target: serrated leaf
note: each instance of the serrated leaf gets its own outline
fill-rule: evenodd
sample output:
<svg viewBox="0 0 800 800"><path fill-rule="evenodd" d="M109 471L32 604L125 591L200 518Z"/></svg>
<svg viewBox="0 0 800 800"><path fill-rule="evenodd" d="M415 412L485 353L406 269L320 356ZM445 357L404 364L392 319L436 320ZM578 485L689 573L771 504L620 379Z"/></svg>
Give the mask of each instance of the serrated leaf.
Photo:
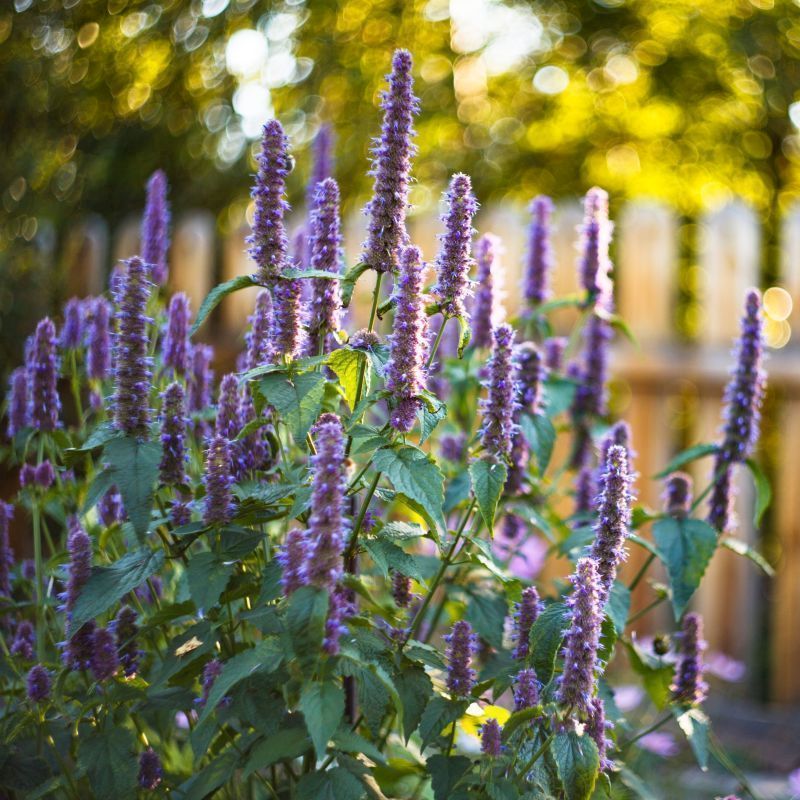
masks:
<svg viewBox="0 0 800 800"><path fill-rule="evenodd" d="M540 473L544 473L551 459L556 437L556 430L548 417L540 414L534 415L523 413L520 418L520 427L524 437L536 458L537 465Z"/></svg>
<svg viewBox="0 0 800 800"><path fill-rule="evenodd" d="M747 543L732 537L725 537L720 540L719 544L739 555L743 556L749 559L761 569L769 577L774 577L775 573L774 569L765 558Z"/></svg>
<svg viewBox="0 0 800 800"><path fill-rule="evenodd" d="M419 725L423 713L433 692L433 686L430 678L422 667L416 666L406 666L398 671L396 679L397 690L404 710L403 719L405 739L407 741Z"/></svg>
<svg viewBox="0 0 800 800"><path fill-rule="evenodd" d="M259 383L260 390L266 399L275 409L291 430L296 443L301 444L305 442L306 435L320 414L326 381L325 376L318 372L307 372L290 377L283 373L274 373L266 375Z"/></svg>
<svg viewBox="0 0 800 800"><path fill-rule="evenodd" d="M494 519L498 502L507 478L507 469L505 465L490 458L474 459L468 467L472 488L482 517L491 535L493 534Z"/></svg>
<svg viewBox="0 0 800 800"><path fill-rule="evenodd" d="M654 478L663 478L674 472L689 463L697 459L716 453L719 445L707 443L700 443L683 451L673 458L666 467L654 476Z"/></svg>
<svg viewBox="0 0 800 800"><path fill-rule="evenodd" d="M357 685L359 705L371 729L377 735L388 704L392 703L396 712L399 724L403 725L403 706L393 680L379 664L364 660L359 654L348 649L342 652L339 663L340 674L355 676Z"/></svg>
<svg viewBox="0 0 800 800"><path fill-rule="evenodd" d="M627 586L618 580L612 585L606 610L618 637L622 635L626 626L630 607L631 597L631 593Z"/></svg>
<svg viewBox="0 0 800 800"><path fill-rule="evenodd" d="M374 426L358 424L352 427L347 433L353 438L353 443L350 452L356 454L373 451L389 445L390 441Z"/></svg>
<svg viewBox="0 0 800 800"><path fill-rule="evenodd" d="M344 713L345 703L344 692L340 685L330 682L320 683L314 682L304 686L300 694L299 708L303 715L316 752L317 758L322 759L326 752L328 742L338 728Z"/></svg>
<svg viewBox="0 0 800 800"><path fill-rule="evenodd" d="M538 705L536 706L522 709L511 714L505 723L502 728L502 737L503 741L508 741L515 731L521 727L530 727L530 723L540 718L544 712L542 706Z"/></svg>
<svg viewBox="0 0 800 800"><path fill-rule="evenodd" d="M505 619L508 614L508 607L504 596L496 593L474 591L470 593L470 598L467 608L465 618L474 627L478 634L498 650L502 648L503 631Z"/></svg>
<svg viewBox="0 0 800 800"><path fill-rule="evenodd" d="M698 764L703 771L708 770L709 740L709 731L710 725L708 717L698 708L692 708L684 711L676 709L675 714L677 723L689 742Z"/></svg>
<svg viewBox="0 0 800 800"><path fill-rule="evenodd" d="M383 525L380 530L381 535L396 541L406 541L412 539L419 538L425 535L425 530L418 525L401 521L391 521Z"/></svg>
<svg viewBox="0 0 800 800"><path fill-rule="evenodd" d="M311 773L303 776L297 785L297 794L298 800L360 800L365 792L365 787L357 777L343 767L336 767L323 772Z"/></svg>
<svg viewBox="0 0 800 800"><path fill-rule="evenodd" d="M422 715L419 727L419 731L422 738L422 750L424 750L431 741L439 735L444 728L461 718L469 705L467 701L452 700L439 696L433 696Z"/></svg>
<svg viewBox="0 0 800 800"><path fill-rule="evenodd" d="M93 792L93 796L99 800L122 800L136 796L138 765L135 752L135 741L133 733L125 727L111 727L103 731L95 730L79 738L78 764L87 773Z"/></svg>
<svg viewBox="0 0 800 800"><path fill-rule="evenodd" d="M333 736L333 742L336 749L349 753L358 754L362 754L376 763L385 763L386 759L383 753L371 742L348 728L343 726Z"/></svg>
<svg viewBox="0 0 800 800"><path fill-rule="evenodd" d="M432 411L426 403L422 403L419 413L421 432L419 443L421 445L425 443L431 435L440 421L447 417L447 408L445 404L441 403Z"/></svg>
<svg viewBox="0 0 800 800"><path fill-rule="evenodd" d="M303 586L291 594L286 619L286 623L295 654L302 667L306 670L315 664L320 655L329 602L327 592L312 586Z"/></svg>
<svg viewBox="0 0 800 800"><path fill-rule="evenodd" d="M252 275L243 275L232 279L213 288L210 293L206 296L202 302L196 318L190 332L190 336L193 336L216 306L228 295L236 291L259 285Z"/></svg>
<svg viewBox="0 0 800 800"><path fill-rule="evenodd" d="M199 552L191 556L186 570L189 588L192 599L198 609L208 610L216 605L230 578L233 569L232 565L223 563L215 553L209 552Z"/></svg>
<svg viewBox="0 0 800 800"><path fill-rule="evenodd" d="M347 270L345 274L341 279L341 285L340 283L342 305L347 308L351 301L352 295L356 284L361 275L371 267L364 263L359 263Z"/></svg>
<svg viewBox="0 0 800 800"><path fill-rule="evenodd" d="M394 570L424 584L424 577L414 556L407 553L394 543L381 538L365 540L364 545L375 563L383 573L384 577L388 577L390 570Z"/></svg>
<svg viewBox="0 0 800 800"><path fill-rule="evenodd" d="M435 669L445 669L445 663L440 651L431 645L415 640L409 640L404 651L408 657L412 660L431 667Z"/></svg>
<svg viewBox="0 0 800 800"><path fill-rule="evenodd" d="M242 778L247 779L255 770L264 769L280 761L294 759L304 754L312 746L305 726L299 722L299 714L294 725L280 730L257 744L250 753L243 771Z"/></svg>
<svg viewBox="0 0 800 800"><path fill-rule="evenodd" d="M538 678L544 684L548 684L553 674L555 661L563 636L568 624L569 611L565 603L552 603L542 612L532 627L529 638L529 659L536 672Z"/></svg>
<svg viewBox="0 0 800 800"><path fill-rule="evenodd" d="M449 756L437 754L429 757L426 763L427 769L431 776L431 782L435 800L447 800L452 797L452 790L471 766L471 760L465 756Z"/></svg>
<svg viewBox="0 0 800 800"><path fill-rule="evenodd" d="M599 757L597 747L592 739L587 735L580 736L574 732L569 732L556 735L552 747L552 751L567 800L587 800L593 792L599 769Z"/></svg>
<svg viewBox="0 0 800 800"><path fill-rule="evenodd" d="M203 800L212 796L214 792L231 779L238 765L239 755L237 751L230 748L212 761L180 786L177 793L181 800Z"/></svg>
<svg viewBox="0 0 800 800"><path fill-rule="evenodd" d="M367 354L362 351L343 347L333 351L328 357L327 363L330 368L337 376L345 394L345 398L350 408L354 409L356 405L359 379L359 375L363 375L362 382L362 394L368 394L370 389L370 371L367 367Z"/></svg>
<svg viewBox="0 0 800 800"><path fill-rule="evenodd" d="M755 527L759 526L765 512L771 503L772 497L772 489L768 479L758 463L751 458L747 458L745 462L753 479L756 494L756 498L754 506L754 523Z"/></svg>

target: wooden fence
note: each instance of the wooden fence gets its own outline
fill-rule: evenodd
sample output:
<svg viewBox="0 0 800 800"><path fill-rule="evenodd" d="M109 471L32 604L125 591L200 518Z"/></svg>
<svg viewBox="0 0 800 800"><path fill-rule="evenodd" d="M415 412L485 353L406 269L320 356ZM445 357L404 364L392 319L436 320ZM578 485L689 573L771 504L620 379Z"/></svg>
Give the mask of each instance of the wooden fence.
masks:
<svg viewBox="0 0 800 800"><path fill-rule="evenodd" d="M618 309L637 336L641 348L617 340L613 362L616 411L631 423L637 459L639 502L659 509L662 485L652 477L675 453L691 443L714 441L720 426L721 397L731 363L730 353L747 287L760 285L761 234L757 217L746 205L735 201L698 220L697 262L691 273L699 276L698 337L690 343L679 337L675 323L679 276L678 220L671 210L656 203L638 202L624 208L618 218L614 247ZM704 614L709 647L746 662L752 675L766 662L768 694L775 701L800 703L800 625L794 615L800 607L800 373L800 348L793 343L770 352L768 365L771 399L769 424L778 447L769 460L775 476L775 502L763 532L775 546L778 570L776 579L766 582L750 562L720 548L693 603ZM175 227L171 256L171 287L188 292L195 310L213 283L253 271L246 256L243 229L218 242L212 217L206 211L183 215ZM68 286L78 295L99 289L110 257L123 258L136 252L138 221L132 220L110 237L101 219L93 217L69 239ZM486 208L477 223L480 231L497 233L504 243L508 312L514 313L519 293L515 291L525 255L526 209L505 205ZM556 294L576 291L576 228L581 216L578 204L558 205L553 226L557 265L553 281ZM783 220L781 239L781 282L793 299L800 301L800 207ZM253 306L253 289L225 299L213 333L219 346L228 347L240 337ZM761 538L752 523L753 495L747 474L739 474L737 537L758 548ZM429 258L435 253L439 221L432 215L412 221L412 237ZM363 219L354 216L346 227L347 264L355 262L363 235ZM707 484L711 466L707 458L692 468L699 488ZM362 309L370 287L366 277L356 291L355 309ZM635 570L643 555L634 547L627 570ZM796 328L800 322L799 302L786 322ZM557 312L556 325L567 325L571 311ZM670 622L653 614L649 625ZM633 601L643 603L643 585Z"/></svg>

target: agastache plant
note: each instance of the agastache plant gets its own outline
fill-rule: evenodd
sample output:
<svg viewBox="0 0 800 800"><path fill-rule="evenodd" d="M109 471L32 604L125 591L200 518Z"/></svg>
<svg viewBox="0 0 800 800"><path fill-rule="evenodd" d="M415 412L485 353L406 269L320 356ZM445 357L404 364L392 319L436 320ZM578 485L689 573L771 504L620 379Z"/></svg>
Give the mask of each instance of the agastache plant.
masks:
<svg viewBox="0 0 800 800"><path fill-rule="evenodd" d="M28 393L28 411L27 416L30 426L40 431L53 431L58 427L61 408L61 402L57 385L59 366L59 361L56 350L57 344L55 325L50 319L46 318L38 324L31 347L27 355L26 365Z"/></svg>
<svg viewBox="0 0 800 800"><path fill-rule="evenodd" d="M447 687L453 697L465 697L470 695L476 682L476 672L471 666L473 658L477 648L477 638L468 622L462 620L455 623L451 632L444 637L447 644Z"/></svg>
<svg viewBox="0 0 800 800"><path fill-rule="evenodd" d="M7 424L6 430L8 438L11 439L29 424L28 391L28 381L26 369L18 368L12 372L9 382Z"/></svg>
<svg viewBox="0 0 800 800"><path fill-rule="evenodd" d="M504 323L493 330L493 347L489 365L489 374L487 380L487 397L481 401L482 422L481 433L483 447L490 456L503 460L510 458L515 428L514 419L517 392L515 370L513 362L513 348L514 332L510 325Z"/></svg>
<svg viewBox="0 0 800 800"><path fill-rule="evenodd" d="M173 370L175 374L183 376L188 372L191 347L188 336L191 311L189 298L185 293L179 292L172 296L169 303L163 342L163 363Z"/></svg>
<svg viewBox="0 0 800 800"><path fill-rule="evenodd" d="M151 175L147 185L147 196L141 229L141 258L150 270L150 278L155 285L163 286L166 282L168 275L167 255L169 247L170 210L167 198L168 186L164 171L158 170Z"/></svg>
<svg viewBox="0 0 800 800"><path fill-rule="evenodd" d="M174 486L185 482L185 471L187 456L186 447L187 425L184 390L180 383L174 382L168 386L163 395L163 417L161 427L162 456L160 466L160 480L162 484Z"/></svg>
<svg viewBox="0 0 800 800"><path fill-rule="evenodd" d="M553 257L550 228L550 219L553 208L552 200L545 196L537 196L530 204L531 221L528 232L528 249L523 288L523 295L530 308L535 308L547 300L550 294L549 285L549 276L553 267Z"/></svg>
<svg viewBox="0 0 800 800"><path fill-rule="evenodd" d="M111 334L110 327L111 307L108 301L102 297L92 299L87 311L86 328L87 347L86 354L86 367L88 377L97 380L103 380L108 377L111 367Z"/></svg>
<svg viewBox="0 0 800 800"><path fill-rule="evenodd" d="M703 624L702 617L696 613L685 614L679 639L679 659L676 669L675 678L671 688L677 701L685 705L699 705L705 700L708 688L703 678L704 667L702 654L706 647L706 643L703 639Z"/></svg>
<svg viewBox="0 0 800 800"><path fill-rule="evenodd" d="M74 349L80 346L84 335L85 313L85 308L84 303L80 298L74 297L68 300L64 308L64 319L59 338L59 344L64 349Z"/></svg>
<svg viewBox="0 0 800 800"><path fill-rule="evenodd" d="M500 293L502 282L502 268L499 261L500 239L492 234L484 234L477 242L475 248L475 258L477 266L476 277L476 286L472 309L472 343L477 347L490 347L492 342L492 329L503 320L502 297Z"/></svg>
<svg viewBox="0 0 800 800"><path fill-rule="evenodd" d="M249 317L250 329L245 337L246 347L246 356L245 367L248 371L271 363L272 355L272 343L271 339L273 318L272 299L269 291L261 289L258 294L253 314Z"/></svg>

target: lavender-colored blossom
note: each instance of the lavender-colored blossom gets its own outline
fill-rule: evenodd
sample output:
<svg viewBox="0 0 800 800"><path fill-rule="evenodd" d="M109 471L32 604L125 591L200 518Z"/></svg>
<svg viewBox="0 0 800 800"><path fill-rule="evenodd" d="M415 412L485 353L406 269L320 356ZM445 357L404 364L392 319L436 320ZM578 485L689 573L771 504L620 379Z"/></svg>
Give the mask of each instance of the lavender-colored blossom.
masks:
<svg viewBox="0 0 800 800"><path fill-rule="evenodd" d="M7 434L10 440L30 423L28 403L28 382L26 369L21 367L14 370L11 374L9 383L7 419Z"/></svg>
<svg viewBox="0 0 800 800"><path fill-rule="evenodd" d="M211 393L215 374L211 368L214 352L210 345L198 344L193 348L191 360L191 373L188 385L188 412L200 412L209 406L211 402Z"/></svg>
<svg viewBox="0 0 800 800"><path fill-rule="evenodd" d="M79 628L75 633L71 635L66 643L63 655L64 662L69 669L76 670L90 670L95 651L94 638L97 625L93 619Z"/></svg>
<svg viewBox="0 0 800 800"><path fill-rule="evenodd" d="M596 744L598 751L601 772L607 772L615 766L608 756L608 751L613 744L607 736L607 732L613 725L606 719L604 701L599 697L593 697L589 704L586 721L586 732Z"/></svg>
<svg viewBox="0 0 800 800"><path fill-rule="evenodd" d="M163 363L178 375L186 375L188 371L191 348L189 337L189 326L191 314L190 300L186 294L181 291L172 296L169 303L162 347Z"/></svg>
<svg viewBox="0 0 800 800"><path fill-rule="evenodd" d="M272 299L269 290L260 290L256 299L254 313L249 317L250 329L245 338L246 350L245 370L251 370L271 363L272 355L271 335L273 318Z"/></svg>
<svg viewBox="0 0 800 800"><path fill-rule="evenodd" d="M421 261L419 249L410 245L402 251L399 272L394 291L395 314L392 332L389 338L390 357L386 369L386 387L394 399L395 406L390 415L390 423L397 431L406 432L412 429L421 402L418 398L425 385L427 346L427 321L422 294L423 279L425 268Z"/></svg>
<svg viewBox="0 0 800 800"><path fill-rule="evenodd" d="M568 341L566 337L551 337L545 340L544 345L545 365L546 369L552 372L561 372L564 367L564 356L567 346Z"/></svg>
<svg viewBox="0 0 800 800"><path fill-rule="evenodd" d="M574 503L574 511L576 515L584 516L589 514L593 511L597 493L596 472L589 466L585 466L580 469L575 480Z"/></svg>
<svg viewBox="0 0 800 800"><path fill-rule="evenodd" d="M560 678L556 697L559 703L586 713L594 693L598 663L598 651L602 618L600 598L601 586L596 563L592 558L582 558L577 562L575 572L571 578L573 590L567 601L570 611L570 625L565 633L564 660L563 672Z"/></svg>
<svg viewBox="0 0 800 800"><path fill-rule="evenodd" d="M582 287L593 297L609 300L610 284L609 272L611 268L608 253L613 226L608 217L608 195L604 190L594 187L587 192L584 202L584 220L581 232L581 257L579 263L579 276Z"/></svg>
<svg viewBox="0 0 800 800"><path fill-rule="evenodd" d="M139 765L138 782L139 786L146 790L153 791L161 784L163 777L163 771L160 758L153 748L149 747L141 753L139 760Z"/></svg>
<svg viewBox="0 0 800 800"><path fill-rule="evenodd" d="M238 434L241 428L241 421L239 415L239 388L237 376L231 372L222 377L219 388L216 422L216 433L232 442Z"/></svg>
<svg viewBox="0 0 800 800"><path fill-rule="evenodd" d="M635 455L631 448L632 436L631 428L627 422L623 421L617 421L610 429L602 439L600 443L599 452L599 459L600 473L597 478L601 479L603 466L608 458L608 451L614 444L623 447L626 453L627 463L627 470L633 480L634 474L632 467L632 460Z"/></svg>
<svg viewBox="0 0 800 800"><path fill-rule="evenodd" d="M667 478L663 497L665 514L677 519L685 519L689 516L691 508L693 484L691 476L682 472L674 472Z"/></svg>
<svg viewBox="0 0 800 800"><path fill-rule="evenodd" d="M68 300L64 308L64 320L59 339L60 346L64 349L75 349L81 346L84 334L85 308L84 301L77 297L73 297Z"/></svg>
<svg viewBox="0 0 800 800"><path fill-rule="evenodd" d="M606 602L616 577L618 564L627 557L624 544L628 535L631 522L631 481L628 469L628 455L626 449L619 445L610 445L604 465L602 488L597 504L598 518L594 528L595 536L590 552L591 557L596 561L600 589L599 598L602 607Z"/></svg>
<svg viewBox="0 0 800 800"><path fill-rule="evenodd" d="M115 638L118 658L126 677L130 677L136 673L142 653L137 644L138 627L137 622L137 612L129 606L124 605L119 610L111 626Z"/></svg>
<svg viewBox="0 0 800 800"><path fill-rule="evenodd" d="M518 390L519 402L523 409L534 415L542 413L542 394L543 382L546 375L542 359L542 354L538 347L531 342L522 342L514 347L514 357L517 368L516 375L518 383Z"/></svg>
<svg viewBox="0 0 800 800"><path fill-rule="evenodd" d="M100 500L97 506L98 516L103 526L108 527L114 524L122 521L126 518L126 514L121 494L116 487L111 487Z"/></svg>
<svg viewBox="0 0 800 800"><path fill-rule="evenodd" d="M155 284L162 285L166 284L168 273L167 253L169 246L170 211L167 198L168 184L164 171L158 170L149 177L146 192L146 200L141 229L141 257L150 270L150 277Z"/></svg>
<svg viewBox="0 0 800 800"><path fill-rule="evenodd" d="M460 433L458 434L446 434L441 437L439 441L441 456L446 460L457 463L462 461L466 451L467 439L465 434Z"/></svg>
<svg viewBox="0 0 800 800"><path fill-rule="evenodd" d="M501 303L500 288L502 269L499 261L500 239L492 234L485 234L478 239L475 248L475 258L477 266L476 277L476 288L472 308L472 342L476 347L487 348L492 345L492 330L503 321L503 311Z"/></svg>
<svg viewBox="0 0 800 800"><path fill-rule="evenodd" d="M186 479L185 464L187 458L186 441L187 422L185 408L185 395L182 385L177 382L172 382L163 393L163 412L161 430L162 456L160 466L160 482L165 485L176 485L184 483Z"/></svg>
<svg viewBox="0 0 800 800"><path fill-rule="evenodd" d="M348 630L343 622L344 618L352 614L352 605L347 590L338 584L330 594L328 612L325 624L325 630L322 648L329 655L338 655L340 648L340 638Z"/></svg>
<svg viewBox="0 0 800 800"><path fill-rule="evenodd" d="M489 362L487 386L488 390L487 398L481 401L482 425L481 430L482 444L489 455L504 460L510 458L515 430L514 415L517 405L517 391L515 371L512 357L514 332L510 325L503 324L494 329L492 353Z"/></svg>
<svg viewBox="0 0 800 800"><path fill-rule="evenodd" d="M34 474L34 480L36 485L43 489L47 489L51 487L55 481L56 477L55 470L52 463L48 460L45 460L36 466Z"/></svg>
<svg viewBox="0 0 800 800"><path fill-rule="evenodd" d="M303 343L302 286L301 279L281 279L275 282L272 292L273 302L273 320L272 343L275 356L291 359L297 356L301 351Z"/></svg>
<svg viewBox="0 0 800 800"><path fill-rule="evenodd" d="M255 206L252 231L246 242L250 245L249 253L258 268L257 276L260 283L266 285L278 279L284 270L288 254L288 242L283 218L290 207L284 198L286 187L285 182L291 166L287 138L280 123L273 119L264 125L256 179L251 193Z"/></svg>
<svg viewBox="0 0 800 800"><path fill-rule="evenodd" d="M181 500L177 500L171 505L169 515L173 528L181 527L190 523L192 514L191 507L188 502Z"/></svg>
<svg viewBox="0 0 800 800"><path fill-rule="evenodd" d="M215 658L206 663L203 669L201 681L202 691L202 696L195 701L200 708L204 707L208 701L211 690L217 678L221 675L223 668L222 662L219 659Z"/></svg>
<svg viewBox="0 0 800 800"><path fill-rule="evenodd" d="M68 520L68 531L67 548L69 556L68 577L65 591L62 596L64 610L70 615L74 608L81 591L91 575L92 549L92 542L77 517L73 515Z"/></svg>
<svg viewBox="0 0 800 800"><path fill-rule="evenodd" d="M48 670L40 664L35 664L28 673L26 682L28 698L35 703L41 703L49 698L51 689L51 678Z"/></svg>
<svg viewBox="0 0 800 800"><path fill-rule="evenodd" d="M522 659L527 657L529 650L529 638L531 629L542 610L542 606L537 589L533 585L523 590L520 601L515 604L513 624L515 647L512 653L513 658Z"/></svg>
<svg viewBox="0 0 800 800"><path fill-rule="evenodd" d="M540 683L534 668L526 668L518 672L514 680L514 710L518 711L534 707L539 704L539 693Z"/></svg>
<svg viewBox="0 0 800 800"><path fill-rule="evenodd" d="M268 464L269 448L264 439L264 428L261 427L246 436L238 443L239 451L239 462L241 466L241 474L244 475L253 470L265 468ZM240 388L239 395L239 417L242 428L257 418L255 405L249 386L245 385Z"/></svg>
<svg viewBox="0 0 800 800"><path fill-rule="evenodd" d="M673 684L671 687L675 700L682 704L689 705L699 705L704 701L707 693L708 687L703 678L704 667L702 654L707 645L703 639L703 624L702 617L696 613L689 613L683 617L679 649L680 659L677 665Z"/></svg>
<svg viewBox="0 0 800 800"><path fill-rule="evenodd" d="M515 514L507 513L504 517L501 529L502 536L506 538L509 542L513 542L520 538L525 534L527 530L525 522L521 517Z"/></svg>
<svg viewBox="0 0 800 800"><path fill-rule="evenodd" d="M14 639L11 645L10 650L11 654L18 656L25 660L32 660L34 655L35 641L35 636L34 627L31 622L22 619L16 627Z"/></svg>
<svg viewBox="0 0 800 800"><path fill-rule="evenodd" d="M96 681L101 682L109 679L115 674L120 665L115 639L111 631L106 628L98 627L94 633L90 669Z"/></svg>
<svg viewBox="0 0 800 800"><path fill-rule="evenodd" d="M442 243L436 261L437 283L433 293L441 300L441 310L445 317L457 317L466 315L464 301L469 291L469 274L472 266L471 241L474 232L472 221L478 209L478 204L473 194L470 177L462 173L457 173L452 177L449 188L445 196L448 208L443 218L447 232L441 236Z"/></svg>
<svg viewBox="0 0 800 800"><path fill-rule="evenodd" d="M481 752L485 755L492 758L501 756L502 751L502 732L501 727L496 718L490 718L481 726Z"/></svg>
<svg viewBox="0 0 800 800"><path fill-rule="evenodd" d="M530 204L531 221L528 232L528 249L523 290L524 297L530 307L536 307L549 298L549 277L553 264L553 257L550 228L550 218L553 208L551 198L544 196L536 196Z"/></svg>
<svg viewBox="0 0 800 800"><path fill-rule="evenodd" d="M21 466L19 473L19 478L20 488L28 488L34 486L36 483L36 466L26 463Z"/></svg>
<svg viewBox="0 0 800 800"><path fill-rule="evenodd" d="M23 578L28 581L33 581L35 578L35 561L32 559L24 559L22 563L21 570L21 574Z"/></svg>
<svg viewBox="0 0 800 800"><path fill-rule="evenodd" d="M392 596L396 605L400 608L407 608L410 606L413 596L411 592L411 580L408 576L404 575L400 572L395 570L392 574Z"/></svg>
<svg viewBox="0 0 800 800"><path fill-rule="evenodd" d="M28 422L34 428L41 431L52 431L58 427L61 404L57 389L59 363L56 350L57 344L55 325L49 318L45 318L38 323L30 348L27 352L26 365L28 389Z"/></svg>
<svg viewBox="0 0 800 800"><path fill-rule="evenodd" d="M320 183L333 176L333 162L334 134L330 125L322 124L312 142L312 166L309 181L307 186L306 205L307 209L311 209L314 204L314 198Z"/></svg>
<svg viewBox="0 0 800 800"><path fill-rule="evenodd" d="M114 341L114 374L115 378L114 417L116 426L127 434L146 439L150 414L149 394L151 385L151 360L148 354L147 318L145 313L151 288L147 275L147 266L140 258L135 257L127 261L127 270L122 278L115 298L117 323Z"/></svg>
<svg viewBox="0 0 800 800"><path fill-rule="evenodd" d="M210 440L206 454L204 483L206 490L204 513L204 523L211 525L226 525L232 518L235 510L231 489L233 482L233 467L229 441L223 436L217 433Z"/></svg>
<svg viewBox="0 0 800 800"><path fill-rule="evenodd" d="M111 334L110 327L111 305L104 297L95 297L87 304L86 317L86 340L87 344L86 361L87 377L97 380L103 380L108 377L111 367Z"/></svg>
<svg viewBox="0 0 800 800"><path fill-rule="evenodd" d="M282 569L281 585L286 596L291 595L295 590L308 583L308 575L307 562L309 554L309 540L306 532L295 527L287 533L285 540L275 557Z"/></svg>
<svg viewBox="0 0 800 800"><path fill-rule="evenodd" d="M476 683L476 673L471 667L472 658L477 649L478 639L471 626L468 622L462 620L455 623L450 634L444 636L447 647L446 653L447 667L447 686L452 698L468 697Z"/></svg>
<svg viewBox="0 0 800 800"><path fill-rule="evenodd" d="M392 62L392 72L387 78L390 86L382 95L381 104L384 114L381 135L373 144L371 174L374 178L373 195L364 210L370 218L367 238L363 245L362 262L378 272L393 272L397 269L401 246L407 244L406 218L410 177L411 158L415 151L412 141L414 136L413 119L420 105L413 93L412 59L408 50L395 50Z"/></svg>
<svg viewBox="0 0 800 800"><path fill-rule="evenodd" d="M353 349L370 350L375 347L381 342L380 335L374 331L366 329L360 329L350 336L348 343Z"/></svg>

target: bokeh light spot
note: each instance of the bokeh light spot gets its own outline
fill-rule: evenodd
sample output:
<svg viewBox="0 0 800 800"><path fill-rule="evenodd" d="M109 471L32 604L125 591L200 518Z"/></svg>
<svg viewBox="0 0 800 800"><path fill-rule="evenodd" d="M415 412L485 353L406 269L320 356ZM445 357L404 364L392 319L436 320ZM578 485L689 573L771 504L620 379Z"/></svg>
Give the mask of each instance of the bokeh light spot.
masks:
<svg viewBox="0 0 800 800"><path fill-rule="evenodd" d="M765 312L773 321L780 322L786 320L792 312L793 302L789 293L781 287L773 286L766 290L763 297L763 303Z"/></svg>

